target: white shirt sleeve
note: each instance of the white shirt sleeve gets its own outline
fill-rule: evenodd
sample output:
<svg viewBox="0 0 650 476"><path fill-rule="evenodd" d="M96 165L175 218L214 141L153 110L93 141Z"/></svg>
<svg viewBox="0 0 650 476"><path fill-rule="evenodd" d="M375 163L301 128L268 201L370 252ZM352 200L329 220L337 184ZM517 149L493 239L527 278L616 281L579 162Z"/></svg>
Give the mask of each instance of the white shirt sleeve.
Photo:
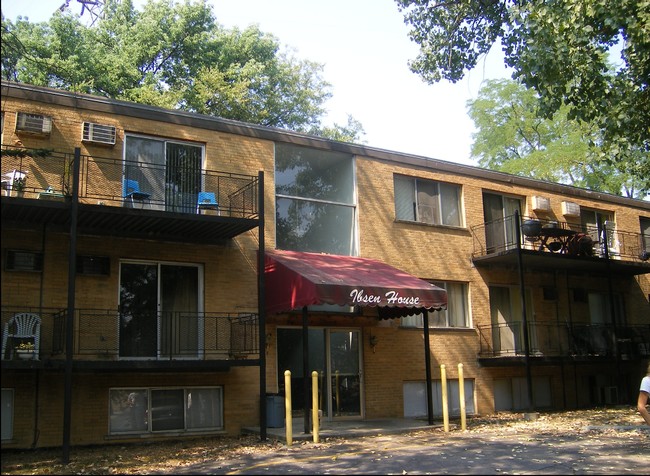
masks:
<svg viewBox="0 0 650 476"><path fill-rule="evenodd" d="M650 394L650 376L647 376L642 379L640 387L640 391L646 392L646 393Z"/></svg>

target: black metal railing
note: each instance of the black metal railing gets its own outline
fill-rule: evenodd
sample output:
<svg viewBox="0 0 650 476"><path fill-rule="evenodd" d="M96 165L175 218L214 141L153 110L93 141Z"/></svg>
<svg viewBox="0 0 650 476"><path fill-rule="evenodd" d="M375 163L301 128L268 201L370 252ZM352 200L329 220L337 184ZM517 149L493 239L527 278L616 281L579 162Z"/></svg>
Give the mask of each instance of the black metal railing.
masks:
<svg viewBox="0 0 650 476"><path fill-rule="evenodd" d="M530 355L536 357L614 357L618 356L622 359L637 359L650 357L650 325L642 326L622 326L586 324L561 325L550 323L535 323L528 323L529 347ZM517 322L478 326L480 345L478 354L482 357L525 356L522 322Z"/></svg>
<svg viewBox="0 0 650 476"><path fill-rule="evenodd" d="M199 193L204 192L214 195L214 208L220 216L251 218L258 215L258 176L203 169L142 163L98 156L80 155L79 202L95 205L122 206L179 213L196 214L200 212ZM0 170L3 179L2 188L3 196L47 200L64 200L72 194L74 154L51 150L19 148L3 145ZM140 194L130 195L128 186L137 184ZM16 172L24 179L21 185L9 177Z"/></svg>
<svg viewBox="0 0 650 476"><path fill-rule="evenodd" d="M137 359L160 360L226 360L244 358L259 351L259 340L258 315L253 313L203 312L170 312L151 315L124 315L115 310L99 309L76 309L73 321L73 357L79 360L120 360ZM21 313L31 313L37 315L40 321L38 336L38 360L63 359L66 353L67 311L60 309L3 307L1 313L3 331L14 316ZM15 350L20 343L27 341L34 343L35 338L15 338L10 336L3 340L3 360L12 360L15 356Z"/></svg>
<svg viewBox="0 0 650 476"><path fill-rule="evenodd" d="M632 261L648 261L650 257L650 237L636 232L631 232L617 229L611 224L600 229L579 223L560 221L547 220L523 216L521 220L521 231L520 236L522 249L549 254L562 254L566 256L577 257L611 258ZM507 217L479 224L470 228L473 239L473 258L501 253L517 249L517 226L515 214ZM542 236L547 227L567 231L568 246L562 248L558 242L557 251L551 246L546 246Z"/></svg>

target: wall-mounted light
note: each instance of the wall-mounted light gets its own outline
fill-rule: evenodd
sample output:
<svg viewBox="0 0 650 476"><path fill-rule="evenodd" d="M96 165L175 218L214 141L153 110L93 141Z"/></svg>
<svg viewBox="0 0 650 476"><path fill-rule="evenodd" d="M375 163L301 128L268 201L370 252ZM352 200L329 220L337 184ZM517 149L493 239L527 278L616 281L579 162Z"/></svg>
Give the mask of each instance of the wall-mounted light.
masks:
<svg viewBox="0 0 650 476"><path fill-rule="evenodd" d="M375 352L375 348L378 342L378 339L376 335L372 335L371 333L369 340L370 345L372 348L374 354Z"/></svg>

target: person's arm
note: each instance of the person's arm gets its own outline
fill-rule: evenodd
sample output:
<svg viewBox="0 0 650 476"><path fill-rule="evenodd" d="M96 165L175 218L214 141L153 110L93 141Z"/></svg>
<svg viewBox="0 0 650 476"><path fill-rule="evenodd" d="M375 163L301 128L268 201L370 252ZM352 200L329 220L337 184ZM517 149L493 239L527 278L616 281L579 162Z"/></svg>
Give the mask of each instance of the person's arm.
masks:
<svg viewBox="0 0 650 476"><path fill-rule="evenodd" d="M646 391L640 391L639 393L637 405L637 409L647 424L650 425L650 413L647 408L649 395Z"/></svg>

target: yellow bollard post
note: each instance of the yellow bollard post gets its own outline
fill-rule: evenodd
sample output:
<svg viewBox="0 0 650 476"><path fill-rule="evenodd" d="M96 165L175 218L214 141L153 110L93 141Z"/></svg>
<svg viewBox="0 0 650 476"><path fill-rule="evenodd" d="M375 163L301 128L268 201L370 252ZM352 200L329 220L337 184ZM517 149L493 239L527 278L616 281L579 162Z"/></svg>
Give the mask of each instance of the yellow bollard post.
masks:
<svg viewBox="0 0 650 476"><path fill-rule="evenodd" d="M445 432L449 432L449 416L448 407L447 388L446 371L446 367L443 363L441 367L442 398L443 423L444 429Z"/></svg>
<svg viewBox="0 0 650 476"><path fill-rule="evenodd" d="M284 373L285 379L285 428L287 445L290 446L292 445L292 410L291 387L291 371L287 369Z"/></svg>
<svg viewBox="0 0 650 476"><path fill-rule="evenodd" d="M319 443L319 417L318 394L318 372L313 370L312 375L312 411L313 433L313 439L314 443Z"/></svg>
<svg viewBox="0 0 650 476"><path fill-rule="evenodd" d="M459 393L460 406L461 426L461 430L464 431L466 430L466 415L465 396L464 387L463 364L459 362L458 367Z"/></svg>

